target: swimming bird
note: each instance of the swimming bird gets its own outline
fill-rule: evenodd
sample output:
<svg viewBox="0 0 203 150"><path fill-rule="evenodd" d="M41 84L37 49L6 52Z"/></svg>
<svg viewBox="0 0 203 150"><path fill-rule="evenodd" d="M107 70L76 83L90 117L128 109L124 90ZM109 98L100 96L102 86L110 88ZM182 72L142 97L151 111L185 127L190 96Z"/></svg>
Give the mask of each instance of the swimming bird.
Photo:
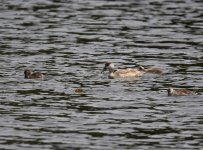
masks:
<svg viewBox="0 0 203 150"><path fill-rule="evenodd" d="M144 66L139 66L139 70L146 72L144 73L158 74L163 74L163 71L161 69L153 67L147 68L142 67Z"/></svg>
<svg viewBox="0 0 203 150"><path fill-rule="evenodd" d="M169 88L168 88L167 92L168 90L168 96L181 96L192 95L196 95L198 94L194 91L193 91L186 89L174 89L171 87Z"/></svg>
<svg viewBox="0 0 203 150"><path fill-rule="evenodd" d="M111 62L106 62L102 72L108 70L109 72L109 78L115 78L119 77L123 78L128 77L137 77L142 76L145 72L141 70L133 68L120 69L116 69L114 68L114 64Z"/></svg>
<svg viewBox="0 0 203 150"><path fill-rule="evenodd" d="M77 88L73 90L75 91L73 92L78 93L83 93L84 92L82 88Z"/></svg>
<svg viewBox="0 0 203 150"><path fill-rule="evenodd" d="M36 72L34 72L30 69L26 69L24 72L24 77L27 79L32 79L39 78L43 78L45 74L46 76L46 73Z"/></svg>

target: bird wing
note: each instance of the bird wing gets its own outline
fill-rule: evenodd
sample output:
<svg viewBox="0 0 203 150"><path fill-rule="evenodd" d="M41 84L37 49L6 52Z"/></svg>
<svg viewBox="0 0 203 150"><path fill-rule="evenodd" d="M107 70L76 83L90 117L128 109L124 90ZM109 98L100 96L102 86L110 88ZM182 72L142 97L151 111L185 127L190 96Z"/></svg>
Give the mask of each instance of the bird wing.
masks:
<svg viewBox="0 0 203 150"><path fill-rule="evenodd" d="M164 72L158 68L150 67L152 68L148 68L144 70L148 73L157 74L162 74Z"/></svg>
<svg viewBox="0 0 203 150"><path fill-rule="evenodd" d="M43 74L40 72L34 72L32 75L33 78L42 78L44 74Z"/></svg>
<svg viewBox="0 0 203 150"><path fill-rule="evenodd" d="M177 91L178 93L187 94L193 94L195 92L185 89L178 89Z"/></svg>

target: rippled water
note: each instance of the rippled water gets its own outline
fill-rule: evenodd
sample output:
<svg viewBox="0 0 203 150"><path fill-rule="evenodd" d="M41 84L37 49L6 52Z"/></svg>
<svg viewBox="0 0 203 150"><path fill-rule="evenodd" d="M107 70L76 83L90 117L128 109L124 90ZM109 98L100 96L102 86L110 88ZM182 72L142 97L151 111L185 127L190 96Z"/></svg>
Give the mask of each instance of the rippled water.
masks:
<svg viewBox="0 0 203 150"><path fill-rule="evenodd" d="M106 149L110 150L137 149L180 149L201 149L203 145L203 95L176 97L168 97L166 91L168 87L196 89L201 93L203 92L203 42L203 2L199 0L145 0L139 1L129 0L123 1L105 0L38 0L34 1L22 0L2 0L0 7L0 79L0 148L7 150L13 149L17 150L28 149ZM165 71L165 75L148 75L139 78L117 79L108 79L106 73L100 74L105 61L113 61L118 68L144 66L155 66L161 68ZM23 71L27 68L47 72L47 76L42 80L24 79ZM75 88L82 88L84 93L74 93Z"/></svg>

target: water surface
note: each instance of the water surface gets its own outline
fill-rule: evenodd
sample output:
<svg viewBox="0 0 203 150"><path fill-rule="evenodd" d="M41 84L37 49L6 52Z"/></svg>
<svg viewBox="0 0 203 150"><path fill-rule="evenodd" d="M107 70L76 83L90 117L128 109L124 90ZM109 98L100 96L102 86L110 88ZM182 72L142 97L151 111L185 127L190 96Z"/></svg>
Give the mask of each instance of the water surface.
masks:
<svg viewBox="0 0 203 150"><path fill-rule="evenodd" d="M203 148L203 95L176 97L168 97L166 91L168 87L195 89L202 93L203 89L202 83L203 63L203 20L203 2L196 0L181 0L177 1L169 0L146 0L138 1L128 0L124 1L102 0L79 0L75 1L55 0L39 0L35 1L19 0L1 1L0 10L0 31L1 35L0 42L0 94L0 147L5 150L40 149L93 149L121 150L126 149L175 149L183 149L194 150ZM106 73L101 74L105 61L113 61L118 68L145 66L154 66L164 69L165 75L148 75L138 78L116 79L108 79ZM47 76L42 80L24 79L23 72L27 67L39 71L47 72ZM84 93L74 93L75 88L82 88Z"/></svg>

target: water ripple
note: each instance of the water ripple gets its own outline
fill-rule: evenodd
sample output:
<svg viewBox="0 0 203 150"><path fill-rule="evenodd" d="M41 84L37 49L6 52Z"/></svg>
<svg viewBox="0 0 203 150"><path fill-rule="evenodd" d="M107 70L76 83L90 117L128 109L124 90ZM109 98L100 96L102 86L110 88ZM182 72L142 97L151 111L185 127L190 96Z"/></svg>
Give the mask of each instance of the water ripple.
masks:
<svg viewBox="0 0 203 150"><path fill-rule="evenodd" d="M0 110L1 114L0 145L2 149L71 149L115 149L119 150L128 149L202 149L202 117L202 95L178 97L167 97L167 88L171 86L177 88L187 88L203 92L202 81L202 51L202 32L202 10L203 2L195 0L191 1L151 0L134 1L130 0L125 1L89 0L84 1L80 0L76 1L52 0L28 1L22 0L14 1L2 1L0 8L0 27L1 34L0 43L0 78ZM141 65L147 67L155 66L160 68L164 71L164 75L148 75L138 78L116 79L108 79L108 73L101 74L105 61L111 61L115 63L116 68L135 67ZM37 71L47 72L47 76L43 79L32 80L24 79L23 71L29 67ZM83 92L76 92L77 87Z"/></svg>

